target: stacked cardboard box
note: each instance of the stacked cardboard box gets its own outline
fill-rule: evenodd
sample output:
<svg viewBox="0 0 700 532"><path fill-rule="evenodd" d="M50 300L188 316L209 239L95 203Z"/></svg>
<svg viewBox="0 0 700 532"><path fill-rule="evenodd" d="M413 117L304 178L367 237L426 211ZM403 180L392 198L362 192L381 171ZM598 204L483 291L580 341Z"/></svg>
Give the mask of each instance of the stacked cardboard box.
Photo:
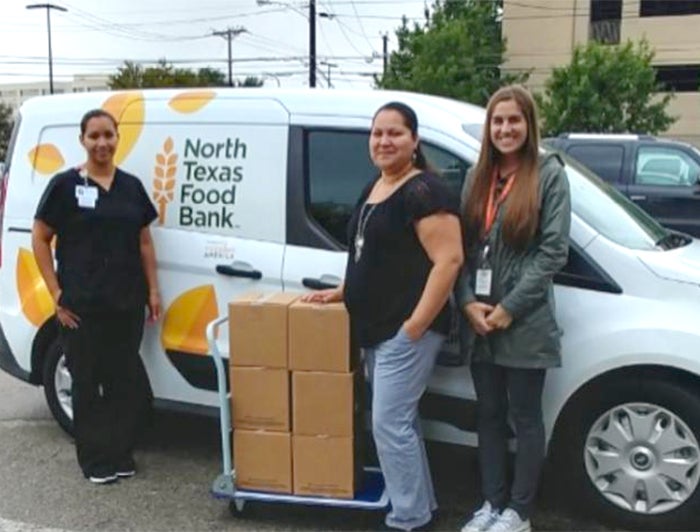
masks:
<svg viewBox="0 0 700 532"><path fill-rule="evenodd" d="M288 367L288 307L299 295L280 293L268 295L253 293L245 295L229 304L230 342L229 356L232 410L232 422L234 430L234 462L236 470L236 484L240 488L271 492L292 493L292 467L290 421L290 383Z"/></svg>
<svg viewBox="0 0 700 532"><path fill-rule="evenodd" d="M297 301L298 294L280 294L271 295L251 294L241 297L229 305L230 339L230 371L236 483L239 488L263 491L343 498L352 498L356 490L362 459L358 435L362 434L361 416L363 409L360 403L361 375L356 370L359 352L352 348L348 316L343 304L318 305Z"/></svg>
<svg viewBox="0 0 700 532"><path fill-rule="evenodd" d="M343 304L316 305L297 301L289 307L289 364L292 371L292 453L294 494L302 495L327 496L338 498L352 498L358 486L361 463L361 445L355 435L362 433L359 418L361 414L359 376L357 372L357 351L352 347L348 315Z"/></svg>

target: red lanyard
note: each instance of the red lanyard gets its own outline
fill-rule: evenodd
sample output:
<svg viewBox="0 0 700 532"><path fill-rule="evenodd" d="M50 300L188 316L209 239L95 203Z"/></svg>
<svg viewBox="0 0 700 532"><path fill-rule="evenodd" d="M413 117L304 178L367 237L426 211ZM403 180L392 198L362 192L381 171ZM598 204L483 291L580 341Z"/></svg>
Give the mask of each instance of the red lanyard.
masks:
<svg viewBox="0 0 700 532"><path fill-rule="evenodd" d="M488 234L492 227L496 217L499 208L505 200L513 185L516 171L513 172L508 175L506 183L500 193L498 199L495 198L496 183L498 179L498 169L495 168L492 175L488 201L486 207L486 214L484 228L484 234Z"/></svg>

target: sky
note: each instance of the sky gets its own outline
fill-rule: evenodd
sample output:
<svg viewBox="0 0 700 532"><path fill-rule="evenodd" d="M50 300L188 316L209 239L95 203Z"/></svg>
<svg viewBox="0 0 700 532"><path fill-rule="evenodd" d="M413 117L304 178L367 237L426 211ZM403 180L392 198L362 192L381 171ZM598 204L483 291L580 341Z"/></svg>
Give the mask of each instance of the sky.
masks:
<svg viewBox="0 0 700 532"><path fill-rule="evenodd" d="M309 43L308 2L284 1L258 5L258 0L52 0L53 4L66 8L66 12L51 9L51 29L54 81L70 81L75 74L112 74L126 60L149 64L163 58L179 67L189 68L214 67L227 74L228 45L225 38L211 34L215 31L242 28L246 30L235 37L232 43L233 75L240 80L247 75L263 76L266 86L299 87L308 85L308 58ZM424 1L398 0L316 0L317 22L316 28L318 69L317 86L326 87L329 68L331 85L340 88L365 88L372 85L371 74L382 72L382 34L388 34L389 51L396 48L395 30L400 26L402 14L412 21L423 21ZM32 0L3 0L0 21L0 84L48 80L48 50L46 9L26 9Z"/></svg>

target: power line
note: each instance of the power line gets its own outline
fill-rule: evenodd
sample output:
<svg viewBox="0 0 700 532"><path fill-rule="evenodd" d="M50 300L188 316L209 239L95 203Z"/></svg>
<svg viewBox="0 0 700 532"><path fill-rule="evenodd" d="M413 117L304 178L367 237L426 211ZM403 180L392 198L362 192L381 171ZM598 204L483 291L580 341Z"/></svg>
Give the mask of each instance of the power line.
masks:
<svg viewBox="0 0 700 532"><path fill-rule="evenodd" d="M371 50L374 52L376 52L366 33L360 17L357 8L354 1L351 1L351 4L356 17L360 26L361 31L365 39L369 45Z"/></svg>

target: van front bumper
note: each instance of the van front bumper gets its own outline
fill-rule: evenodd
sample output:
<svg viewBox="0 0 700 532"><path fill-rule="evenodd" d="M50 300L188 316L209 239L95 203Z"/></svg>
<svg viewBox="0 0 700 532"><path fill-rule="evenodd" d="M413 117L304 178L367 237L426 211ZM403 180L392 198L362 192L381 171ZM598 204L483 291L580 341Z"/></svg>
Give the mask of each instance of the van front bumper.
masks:
<svg viewBox="0 0 700 532"><path fill-rule="evenodd" d="M1 326L0 327L0 369L21 380L26 382L30 382L30 373L22 369L18 364L11 350Z"/></svg>

